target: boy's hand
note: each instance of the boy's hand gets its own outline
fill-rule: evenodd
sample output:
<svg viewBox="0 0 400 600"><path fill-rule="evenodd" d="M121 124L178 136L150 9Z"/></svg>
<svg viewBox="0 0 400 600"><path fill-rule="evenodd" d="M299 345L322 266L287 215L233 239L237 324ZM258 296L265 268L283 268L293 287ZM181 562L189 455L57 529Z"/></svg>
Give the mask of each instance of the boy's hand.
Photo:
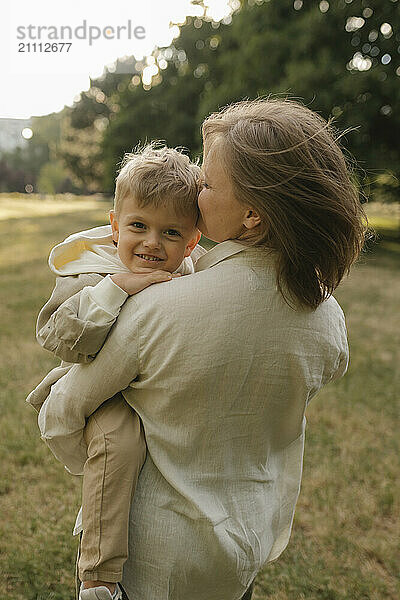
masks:
<svg viewBox="0 0 400 600"><path fill-rule="evenodd" d="M118 273L111 276L112 281L129 295L134 295L152 284L167 281L182 275L180 274L171 274L170 272L161 270L156 270L149 268L138 268L134 272L128 273Z"/></svg>

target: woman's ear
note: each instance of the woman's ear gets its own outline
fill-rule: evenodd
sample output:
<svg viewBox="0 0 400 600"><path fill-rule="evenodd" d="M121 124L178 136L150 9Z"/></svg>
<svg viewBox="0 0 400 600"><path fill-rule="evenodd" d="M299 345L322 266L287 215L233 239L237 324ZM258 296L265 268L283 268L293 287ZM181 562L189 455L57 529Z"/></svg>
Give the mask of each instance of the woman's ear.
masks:
<svg viewBox="0 0 400 600"><path fill-rule="evenodd" d="M184 257L190 256L190 255L193 250L200 240L202 235L200 231L196 229L195 232L196 232L192 239L189 242L186 247Z"/></svg>
<svg viewBox="0 0 400 600"><path fill-rule="evenodd" d="M257 226L261 223L261 219L258 213L253 209L249 209L246 214L243 222L244 226L248 229L252 229Z"/></svg>
<svg viewBox="0 0 400 600"><path fill-rule="evenodd" d="M110 210L109 214L110 222L112 230L112 238L115 243L117 243L119 238L119 231L118 222L114 210Z"/></svg>

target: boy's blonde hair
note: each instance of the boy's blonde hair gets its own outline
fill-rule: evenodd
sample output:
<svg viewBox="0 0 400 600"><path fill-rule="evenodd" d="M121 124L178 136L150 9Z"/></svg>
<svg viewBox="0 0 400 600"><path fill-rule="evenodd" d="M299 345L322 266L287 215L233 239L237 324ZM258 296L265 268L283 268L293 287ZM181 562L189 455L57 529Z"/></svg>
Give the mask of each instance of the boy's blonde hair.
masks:
<svg viewBox="0 0 400 600"><path fill-rule="evenodd" d="M116 181L116 187L114 199L114 209L117 219L120 213L123 201L128 196L133 197L140 207L150 205L155 207L169 205L173 207L176 212L197 219L198 213L197 200L201 183L201 171L198 165L191 162L189 157L175 149L163 146L158 142L153 142L142 147L138 147L133 153L125 153Z"/></svg>
<svg viewBox="0 0 400 600"><path fill-rule="evenodd" d="M360 203L358 191L345 158L330 124L317 114L295 100L270 98L238 102L205 119L202 129L206 152L214 138L222 138L221 158L232 182L235 197L242 205L252 207L261 217L261 225L248 231L238 238L243 244L266 246L277 251L277 284L286 301L290 300L305 307L315 308L332 293L361 251L366 237L367 220Z"/></svg>

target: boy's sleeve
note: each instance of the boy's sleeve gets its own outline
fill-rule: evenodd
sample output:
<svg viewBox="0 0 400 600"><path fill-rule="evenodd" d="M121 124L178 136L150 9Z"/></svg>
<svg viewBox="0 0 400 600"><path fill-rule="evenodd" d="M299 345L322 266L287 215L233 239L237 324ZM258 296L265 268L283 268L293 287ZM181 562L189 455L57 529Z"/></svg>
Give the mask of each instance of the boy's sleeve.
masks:
<svg viewBox="0 0 400 600"><path fill-rule="evenodd" d="M200 257L207 253L207 251L204 247L199 244L197 244L190 255L192 259L194 264L195 264Z"/></svg>
<svg viewBox="0 0 400 600"><path fill-rule="evenodd" d="M87 419L101 404L129 386L139 373L139 325L134 316L136 306L132 298L130 311L124 311L94 361L89 364L73 365L67 373L52 386L49 394L39 412L38 422L42 438L56 457L74 474L80 474L87 457L86 447L83 436L83 432Z"/></svg>
<svg viewBox="0 0 400 600"><path fill-rule="evenodd" d="M97 274L82 274L77 276L57 277L56 285L50 298L40 312L37 321L36 336L40 345L65 361L75 363L87 363L93 359L102 346L128 295L111 280L110 276L104 277Z"/></svg>

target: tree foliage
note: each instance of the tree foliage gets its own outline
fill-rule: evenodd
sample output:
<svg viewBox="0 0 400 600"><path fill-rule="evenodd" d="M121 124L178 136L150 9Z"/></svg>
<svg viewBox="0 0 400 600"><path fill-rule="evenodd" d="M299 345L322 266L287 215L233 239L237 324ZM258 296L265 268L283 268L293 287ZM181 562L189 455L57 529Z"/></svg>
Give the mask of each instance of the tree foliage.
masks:
<svg viewBox="0 0 400 600"><path fill-rule="evenodd" d="M378 172L390 169L400 175L400 149L397 141L400 137L400 115L395 109L400 103L400 35L399 3L392 0L339 0L331 3L303 1L293 4L292 0L272 0L265 2L243 2L230 23L213 23L205 19L188 18L170 49L167 69L162 72L162 81L148 91L139 86L132 91L128 85L120 96L120 110L106 131L103 148L107 169L107 186L111 183L110 174L124 151L147 139L160 138L172 145L181 144L198 153L200 149L199 130L203 117L229 102L270 94L289 95L300 99L326 118L334 117L338 130L353 128L345 140L346 146L373 180ZM165 58L165 49L154 53L157 61Z"/></svg>
<svg viewBox="0 0 400 600"><path fill-rule="evenodd" d="M91 86L71 108L62 113L57 157L63 160L75 183L86 190L112 191L116 167L125 152L148 140L160 139L172 146L184 146L196 156L201 152L200 126L204 116L230 102L270 94L298 98L326 118L334 117L338 130L352 129L344 139L344 144L359 162L373 184L380 174L389 171L400 177L400 115L397 108L400 104L400 0L268 0L232 0L233 14L218 24L208 18L203 3L196 1L204 10L204 17L188 17L170 48L157 48L145 62L137 62L134 57L117 62L113 70L105 70L103 76L91 82ZM146 71L151 64L154 71L150 84L146 79Z"/></svg>

